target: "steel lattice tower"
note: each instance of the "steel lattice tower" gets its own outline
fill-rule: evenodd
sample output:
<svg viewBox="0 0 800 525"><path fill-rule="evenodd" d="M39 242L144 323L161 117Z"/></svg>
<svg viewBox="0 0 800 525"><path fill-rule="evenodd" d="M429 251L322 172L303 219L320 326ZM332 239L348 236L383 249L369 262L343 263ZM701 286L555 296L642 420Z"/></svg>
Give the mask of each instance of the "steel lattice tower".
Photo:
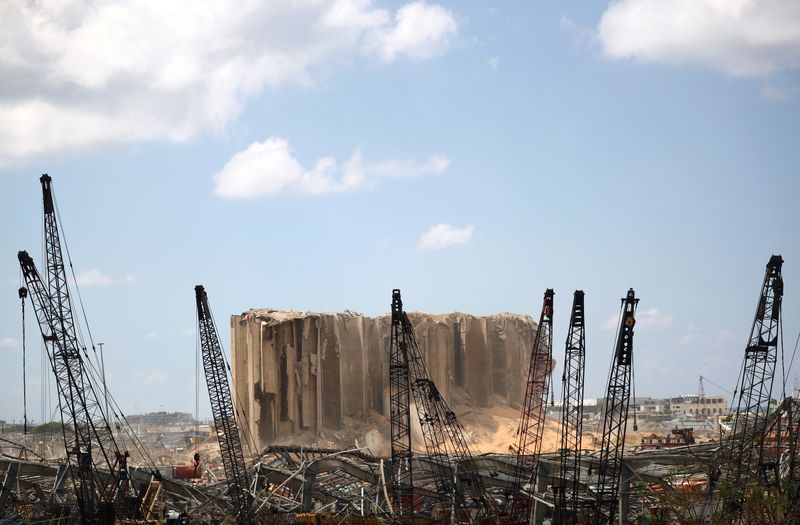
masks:
<svg viewBox="0 0 800 525"><path fill-rule="evenodd" d="M411 524L413 519L413 488L410 413L410 390L407 345L404 339L402 301L399 289L392 291L391 319L390 360L389 366L390 386L391 463L392 467L392 503L395 516L403 525Z"/></svg>
<svg viewBox="0 0 800 525"><path fill-rule="evenodd" d="M764 425L771 396L777 358L783 285L781 272L783 261L781 255L773 255L767 264L757 308L745 352L742 373L738 382L738 398L732 434L724 451L723 463L725 482L728 489L723 496L723 513L736 516L741 513L743 501L743 488L756 480L764 459Z"/></svg>
<svg viewBox="0 0 800 525"><path fill-rule="evenodd" d="M532 505L531 498L522 492L525 484L535 481L538 471L545 417L545 411L550 388L550 379L552 364L552 326L554 289L547 289L544 294L543 304L529 364L525 396L521 414L518 435L515 479L513 483L510 519L511 525L528 525Z"/></svg>
<svg viewBox="0 0 800 525"><path fill-rule="evenodd" d="M582 443L582 430L585 358L585 337L584 292L578 289L574 295L565 351L564 370L562 377L562 401L559 482L554 488L556 495L556 524L561 525L577 523L579 504L578 498L580 490L580 466Z"/></svg>
<svg viewBox="0 0 800 525"><path fill-rule="evenodd" d="M636 307L638 302L633 289L629 289L626 297L622 299L622 314L607 389L603 418L603 429L596 485L596 502L595 506L598 522L602 524L613 524L617 516L620 480L629 405L633 376L633 341Z"/></svg>
<svg viewBox="0 0 800 525"><path fill-rule="evenodd" d="M466 440L464 429L430 377L408 316L403 312L398 289L393 292L393 315L399 315L400 325L397 347L402 351L407 363L407 375L411 393L415 402L430 465L438 493L445 502L452 503L455 515L451 518L452 522L477 522L492 515L492 507L485 493L485 488L479 476ZM480 509L477 515L473 516L468 512L469 500ZM454 465L457 471L459 484L454 481L451 469Z"/></svg>
<svg viewBox="0 0 800 525"><path fill-rule="evenodd" d="M250 485L238 427L223 353L204 287L198 284L195 290L200 342L203 364L219 446L230 494L239 525L248 525L253 523L252 506L252 496L249 490Z"/></svg>
<svg viewBox="0 0 800 525"><path fill-rule="evenodd" d="M29 254L22 250L17 256L28 289L56 382L63 435L68 461L71 467L69 471L75 492L81 523L113 523L128 488L127 453L120 453L109 426L85 363L74 318L62 252L50 177L45 173L40 179L42 185L46 263L46 284ZM95 476L97 466L107 469L111 476Z"/></svg>

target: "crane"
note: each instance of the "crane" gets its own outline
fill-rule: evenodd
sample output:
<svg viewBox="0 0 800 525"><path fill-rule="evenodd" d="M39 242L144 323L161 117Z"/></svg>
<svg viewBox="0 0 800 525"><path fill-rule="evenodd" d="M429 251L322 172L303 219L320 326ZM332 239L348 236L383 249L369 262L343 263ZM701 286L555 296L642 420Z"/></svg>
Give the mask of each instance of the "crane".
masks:
<svg viewBox="0 0 800 525"><path fill-rule="evenodd" d="M402 366L404 361L411 393L415 402L429 461L438 493L445 498L452 498L455 513L454 520L458 521L464 519L474 523L492 515L493 509L486 495L485 488L474 464L472 455L467 442L464 429L429 375L410 320L403 310L400 291L395 289L393 293L392 312L393 318L392 355L400 354L394 362ZM401 402L396 402L392 411L393 447L393 459L396 452L403 453L410 438L403 437L403 442L394 450L395 438L403 435L398 431L403 427ZM461 488L465 487L470 499L480 512L474 517L466 511L470 503ZM401 488L400 483L406 483L410 494L411 472L406 478L400 478L397 489ZM450 463L455 465L457 482L452 475ZM402 388L402 378L397 378L397 387Z"/></svg>
<svg viewBox="0 0 800 525"><path fill-rule="evenodd" d="M203 364L217 436L229 491L239 525L250 525L253 521L252 505L253 499L249 489L250 485L247 471L228 378L226 363L216 328L209 305L206 291L202 285L196 285L195 290L199 335Z"/></svg>
<svg viewBox="0 0 800 525"><path fill-rule="evenodd" d="M550 376L552 365L552 329L554 289L546 289L537 330L531 354L526 385L526 391L519 424L516 453L516 467L511 496L511 508L509 519L510 525L529 525L532 502L531 498L523 493L524 485L535 479L538 471L545 417L545 410L549 392Z"/></svg>
<svg viewBox="0 0 800 525"><path fill-rule="evenodd" d="M599 463L597 470L595 510L598 523L611 525L615 522L617 511L624 444L627 427L627 419L633 381L633 342L636 308L639 301L631 287L622 301L622 312L607 388L603 417L603 430L600 450Z"/></svg>
<svg viewBox="0 0 800 525"><path fill-rule="evenodd" d="M127 451L120 452L104 413L82 354L68 286L52 190L52 178L45 174L39 179L42 186L46 261L46 282L42 278L29 254L24 251L18 252L18 258L56 381L63 436L80 519L82 524L110 523L123 512L122 503L128 492ZM109 471L109 476L96 476L98 466Z"/></svg>
<svg viewBox="0 0 800 525"><path fill-rule="evenodd" d="M407 346L404 335L402 303L400 290L396 289L392 292L391 314L390 369L390 409L391 443L392 487L393 512L401 524L408 525L413 522L413 502L412 457L410 411L410 391Z"/></svg>
<svg viewBox="0 0 800 525"><path fill-rule="evenodd" d="M559 456L559 478L558 485L554 487L556 492L555 515L557 525L577 524L579 504L578 499L580 484L580 465L582 445L582 431L585 361L585 337L584 292L577 289L574 294L565 351L564 371L562 377L562 393L561 436Z"/></svg>
<svg viewBox="0 0 800 525"><path fill-rule="evenodd" d="M117 447L110 428L107 424L93 386L87 375L71 317L58 317L56 306L47 293L45 285L32 259L26 251L20 251L18 258L56 381L62 425L62 432L81 523L87 525L98 523L113 523L128 488L127 459L128 453L121 453ZM105 477L96 475L98 466L104 467L112 475Z"/></svg>
<svg viewBox="0 0 800 525"><path fill-rule="evenodd" d="M406 525L413 522L413 493L410 406L410 391L407 348L403 333L403 320L402 301L400 290L395 289L392 294L391 315L390 370L390 409L391 443L392 487L393 512L402 524Z"/></svg>
<svg viewBox="0 0 800 525"><path fill-rule="evenodd" d="M780 318L783 290L782 268L783 260L780 255L772 255L767 264L755 315L745 352L741 375L738 381L738 400L730 439L723 448L722 473L727 490L721 491L723 513L734 521L742 514L744 495L742 489L756 480L757 472L764 470L764 424L771 395L778 352L778 338L780 331Z"/></svg>

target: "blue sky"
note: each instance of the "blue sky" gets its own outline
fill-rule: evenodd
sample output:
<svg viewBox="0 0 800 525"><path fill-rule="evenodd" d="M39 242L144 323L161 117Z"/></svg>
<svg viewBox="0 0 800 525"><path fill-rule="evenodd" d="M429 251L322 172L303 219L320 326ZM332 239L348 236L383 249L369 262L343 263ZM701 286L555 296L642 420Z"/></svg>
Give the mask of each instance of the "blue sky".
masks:
<svg viewBox="0 0 800 525"><path fill-rule="evenodd" d="M387 312L392 288L401 287L409 309L432 312L463 311L478 314L511 311L537 316L544 288L555 287L555 358L561 360L573 290L585 290L588 325L586 396L603 395L620 299L631 286L641 299L635 350L637 394L657 396L696 392L699 374L733 391L767 260L776 252L785 257L784 335L788 361L800 328L797 300L800 137L800 9L794 0L751 2L624 0L610 4L578 2L494 3L314 2L233 8L217 2L157 6L122 0L97 9L72 1L48 8L9 4L0 9L0 213L2 224L0 271L0 419L21 419L21 329L16 252L26 248L41 265L41 172L50 173L95 341L104 341L110 387L124 410L194 410L194 284L204 283L228 349L227 316L255 306L334 311L349 309L372 315ZM36 325L28 323L29 418L40 420L40 345Z"/></svg>

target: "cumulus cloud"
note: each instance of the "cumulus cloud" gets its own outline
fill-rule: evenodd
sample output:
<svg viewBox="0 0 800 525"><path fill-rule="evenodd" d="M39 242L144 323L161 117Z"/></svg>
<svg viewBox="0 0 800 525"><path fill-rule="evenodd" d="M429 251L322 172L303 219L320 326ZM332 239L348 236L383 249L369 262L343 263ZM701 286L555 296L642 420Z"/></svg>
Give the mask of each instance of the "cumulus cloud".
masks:
<svg viewBox="0 0 800 525"><path fill-rule="evenodd" d="M215 176L215 194L227 198L256 198L283 193L296 194L318 194L353 191L371 187L383 179L420 176L443 173L449 165L449 159L440 155L434 155L424 162L390 159L371 163L364 159L360 149L356 149L349 160L340 164L332 156L318 159L312 168L307 169L295 158L287 140L283 138L273 136L262 142L253 143L244 150L235 154Z"/></svg>
<svg viewBox="0 0 800 525"><path fill-rule="evenodd" d="M452 40L457 34L457 24L451 12L438 5L430 5L420 1L415 1L400 8L395 16L395 25L390 29L377 35L378 44L377 53L386 61L392 61L399 55L406 54L411 57L421 59L431 58L440 54L446 50Z"/></svg>
<svg viewBox="0 0 800 525"><path fill-rule="evenodd" d="M487 61L487 65L490 69L495 70L499 69L500 61L499 57L493 56L494 57L490 57Z"/></svg>
<svg viewBox="0 0 800 525"><path fill-rule="evenodd" d="M19 347L19 341L13 338L8 337L0 338L0 349L11 349Z"/></svg>
<svg viewBox="0 0 800 525"><path fill-rule="evenodd" d="M249 2L205 0L189 3L177 0L150 2L139 0L32 2L13 0L0 3L0 136L0 165L23 161L37 155L80 150L107 143L132 143L149 140L186 141L205 129L221 131L238 116L247 100L268 88L289 84L310 86L321 69L331 69L357 55L386 63L402 58L429 59L447 51L459 32L453 13L436 4L417 1L402 5L395 12L375 5L371 0L339 0L304 2Z"/></svg>
<svg viewBox="0 0 800 525"><path fill-rule="evenodd" d="M611 3L603 15L598 27L598 38L606 55L613 58L703 66L735 76L763 76L800 66L800 3L796 0L618 0Z"/></svg>
<svg viewBox="0 0 800 525"><path fill-rule="evenodd" d="M672 314L668 314L655 307L644 309L636 311L636 324L637 328L664 328L669 327L672 323L673 318Z"/></svg>
<svg viewBox="0 0 800 525"><path fill-rule="evenodd" d="M79 286L91 287L94 286L107 286L130 283L135 281L135 277L133 275L127 274L120 278L116 279L109 276L99 269L94 268L81 271L76 275L76 281Z"/></svg>
<svg viewBox="0 0 800 525"><path fill-rule="evenodd" d="M474 231L474 226L467 226L463 228L458 228L449 224L441 223L432 227L421 235L418 244L419 249L424 250L433 250L442 249L451 246L465 244L471 241Z"/></svg>

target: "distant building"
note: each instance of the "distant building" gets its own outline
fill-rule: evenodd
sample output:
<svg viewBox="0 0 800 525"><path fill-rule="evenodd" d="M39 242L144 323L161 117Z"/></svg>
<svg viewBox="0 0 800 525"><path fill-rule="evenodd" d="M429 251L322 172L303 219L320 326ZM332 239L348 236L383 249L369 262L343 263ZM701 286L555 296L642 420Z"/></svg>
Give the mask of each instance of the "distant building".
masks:
<svg viewBox="0 0 800 525"><path fill-rule="evenodd" d="M656 399L649 397L637 397L632 404L638 415L651 416L656 416L671 415L669 399Z"/></svg>
<svg viewBox="0 0 800 525"><path fill-rule="evenodd" d="M727 397L721 396L702 396L696 395L685 395L670 399L670 408L673 416L688 416L708 418L712 418L716 416L723 416L729 413Z"/></svg>

